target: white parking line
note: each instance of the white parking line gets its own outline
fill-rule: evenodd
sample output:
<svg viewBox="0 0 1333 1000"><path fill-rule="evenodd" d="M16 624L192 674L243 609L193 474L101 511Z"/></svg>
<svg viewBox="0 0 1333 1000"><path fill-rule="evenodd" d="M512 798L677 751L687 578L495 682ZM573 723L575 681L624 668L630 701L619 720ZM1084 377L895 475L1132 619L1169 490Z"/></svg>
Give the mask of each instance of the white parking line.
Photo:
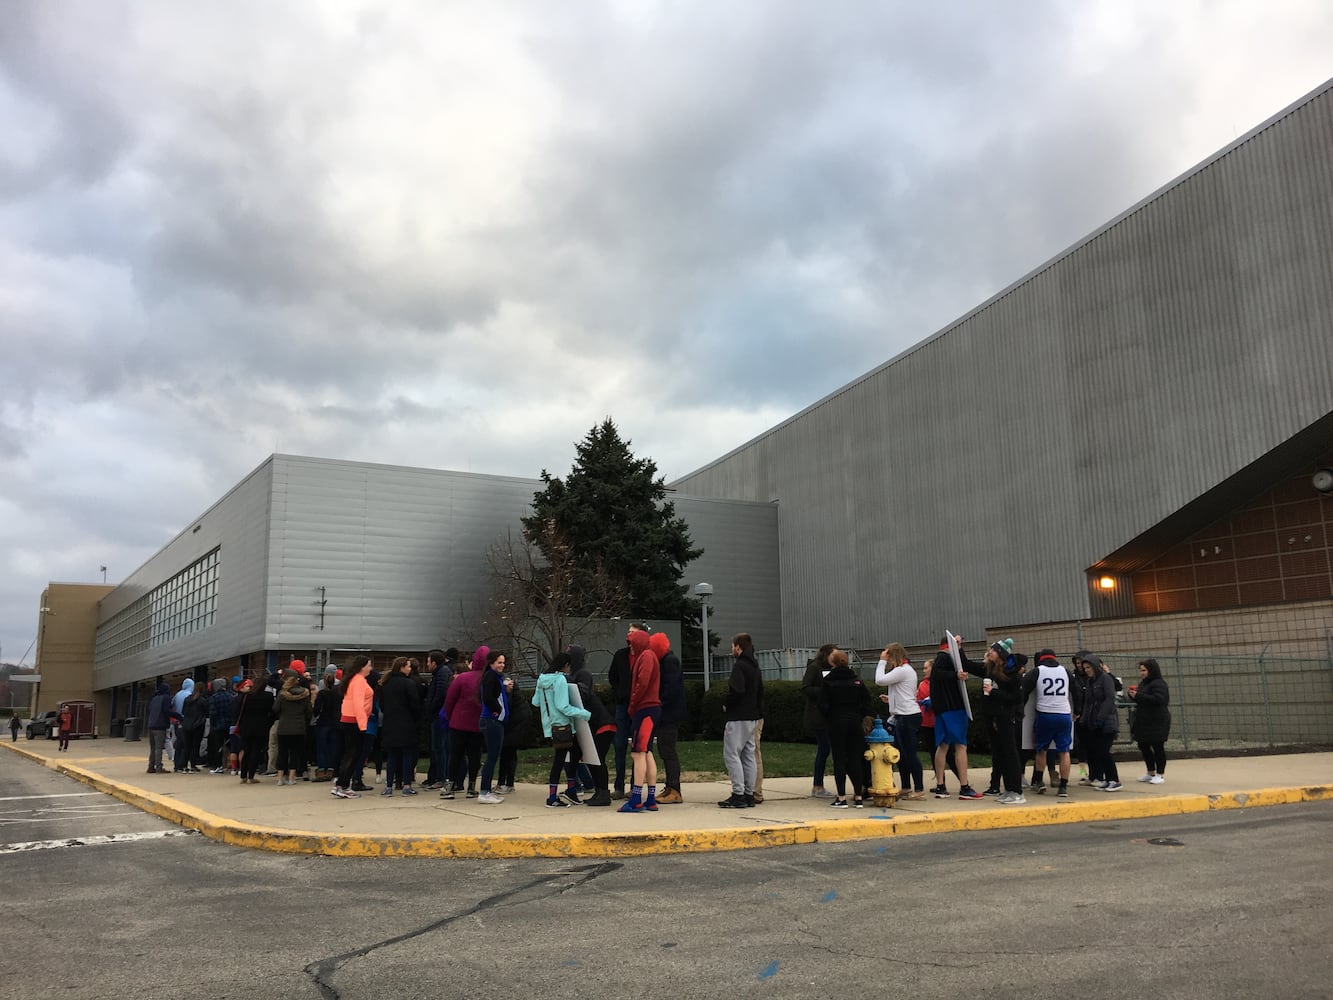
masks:
<svg viewBox="0 0 1333 1000"><path fill-rule="evenodd" d="M172 837L197 835L197 831L181 829L121 834L100 835L53 840L0 844L0 854L24 852L71 847L98 846Z"/></svg>
<svg viewBox="0 0 1333 1000"><path fill-rule="evenodd" d="M105 794L101 792L87 792L85 793L63 793L40 795L30 795L8 796L0 797L0 802L25 800L99 796Z"/></svg>

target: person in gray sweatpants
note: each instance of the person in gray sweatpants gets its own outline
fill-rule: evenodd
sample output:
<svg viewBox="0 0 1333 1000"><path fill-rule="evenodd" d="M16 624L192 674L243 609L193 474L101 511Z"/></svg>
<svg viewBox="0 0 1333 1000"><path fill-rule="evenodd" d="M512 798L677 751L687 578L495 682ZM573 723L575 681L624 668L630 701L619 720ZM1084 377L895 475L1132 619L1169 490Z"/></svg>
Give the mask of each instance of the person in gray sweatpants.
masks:
<svg viewBox="0 0 1333 1000"><path fill-rule="evenodd" d="M755 788L757 769L755 750L755 731L763 715L763 678L754 656L753 643L749 634L741 633L733 637L732 648L734 663L723 705L726 718L723 740L723 759L731 781L732 795L718 803L721 808L749 808L755 806Z"/></svg>

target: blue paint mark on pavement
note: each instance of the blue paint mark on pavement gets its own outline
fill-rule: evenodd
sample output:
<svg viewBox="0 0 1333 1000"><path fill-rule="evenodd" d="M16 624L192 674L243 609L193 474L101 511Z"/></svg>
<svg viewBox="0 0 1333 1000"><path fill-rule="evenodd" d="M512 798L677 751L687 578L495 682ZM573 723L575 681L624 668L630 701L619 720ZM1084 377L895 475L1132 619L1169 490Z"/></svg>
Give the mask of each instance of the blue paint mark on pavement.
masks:
<svg viewBox="0 0 1333 1000"><path fill-rule="evenodd" d="M779 962L775 960L768 966L759 973L759 979L764 980L772 977L777 973L779 966Z"/></svg>
<svg viewBox="0 0 1333 1000"><path fill-rule="evenodd" d="M822 902L829 902L837 898L837 894L836 891L830 891L823 897Z"/></svg>

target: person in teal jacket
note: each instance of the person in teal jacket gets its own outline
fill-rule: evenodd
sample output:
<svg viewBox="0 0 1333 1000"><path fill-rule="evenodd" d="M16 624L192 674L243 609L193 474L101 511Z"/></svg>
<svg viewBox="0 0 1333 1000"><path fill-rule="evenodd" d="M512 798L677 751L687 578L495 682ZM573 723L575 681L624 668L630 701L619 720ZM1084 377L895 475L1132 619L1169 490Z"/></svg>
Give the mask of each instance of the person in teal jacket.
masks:
<svg viewBox="0 0 1333 1000"><path fill-rule="evenodd" d="M534 701L540 710L544 736L550 738L555 725L574 726L576 720L587 720L591 718L590 710L573 705L569 699L569 674L573 663L569 652L561 652L555 656L550 664L538 679ZM553 748L546 805L550 807L565 807L578 802L576 771L582 755L576 738L570 748ZM562 796L557 794L561 770L566 771L566 788Z"/></svg>

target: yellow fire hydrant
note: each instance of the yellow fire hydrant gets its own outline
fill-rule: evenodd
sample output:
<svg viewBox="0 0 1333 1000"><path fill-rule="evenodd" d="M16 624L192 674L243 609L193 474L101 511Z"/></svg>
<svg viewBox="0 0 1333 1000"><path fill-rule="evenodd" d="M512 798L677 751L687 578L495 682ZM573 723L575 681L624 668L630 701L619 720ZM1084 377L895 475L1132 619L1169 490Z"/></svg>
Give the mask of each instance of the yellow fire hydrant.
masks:
<svg viewBox="0 0 1333 1000"><path fill-rule="evenodd" d="M884 729L882 720L876 718L873 728L866 738L870 745L863 757L871 763L871 772L870 786L866 793L876 806L891 807L896 801L900 793L895 786L894 769L901 757L899 749L893 745L893 737Z"/></svg>

